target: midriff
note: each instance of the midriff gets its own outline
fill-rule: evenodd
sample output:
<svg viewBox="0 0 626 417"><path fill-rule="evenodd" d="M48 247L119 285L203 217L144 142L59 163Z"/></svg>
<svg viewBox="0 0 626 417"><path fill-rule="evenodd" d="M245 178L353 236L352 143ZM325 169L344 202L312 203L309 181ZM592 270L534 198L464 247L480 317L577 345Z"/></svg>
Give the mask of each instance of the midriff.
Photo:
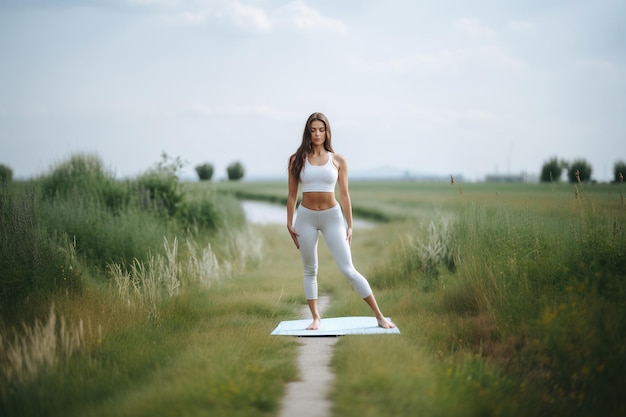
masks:
<svg viewBox="0 0 626 417"><path fill-rule="evenodd" d="M313 210L324 210L332 208L337 205L337 201L334 192L302 192L302 206L308 209Z"/></svg>

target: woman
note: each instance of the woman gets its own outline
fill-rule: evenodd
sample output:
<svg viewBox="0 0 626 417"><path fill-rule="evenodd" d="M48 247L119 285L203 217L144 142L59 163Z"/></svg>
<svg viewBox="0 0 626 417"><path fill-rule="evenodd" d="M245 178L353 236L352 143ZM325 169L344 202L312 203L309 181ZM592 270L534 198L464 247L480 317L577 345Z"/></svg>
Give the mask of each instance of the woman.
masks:
<svg viewBox="0 0 626 417"><path fill-rule="evenodd" d="M348 186L347 162L343 156L334 153L331 142L331 130L327 117L321 113L313 113L306 122L301 145L290 158L288 169L289 175L287 209L287 227L296 247L300 250L304 268L304 291L313 319L307 330L319 330L321 319L317 304L318 293L317 280L318 263L317 248L319 231L321 231L339 269L373 311L381 328L394 328L394 324L385 319L378 306L368 282L353 266L350 248L352 236L352 209ZM302 184L302 200L294 223L299 184ZM335 186L338 182L341 208L335 197Z"/></svg>

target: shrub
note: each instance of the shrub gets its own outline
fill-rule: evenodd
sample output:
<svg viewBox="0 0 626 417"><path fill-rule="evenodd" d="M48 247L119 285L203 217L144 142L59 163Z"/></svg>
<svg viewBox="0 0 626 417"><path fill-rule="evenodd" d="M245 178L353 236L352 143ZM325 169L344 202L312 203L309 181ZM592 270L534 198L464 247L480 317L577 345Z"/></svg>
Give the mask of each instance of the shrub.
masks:
<svg viewBox="0 0 626 417"><path fill-rule="evenodd" d="M184 210L180 212L178 217L181 221L183 226L188 230L198 230L198 228L205 230L214 231L220 226L221 216L212 199L187 199Z"/></svg>
<svg viewBox="0 0 626 417"><path fill-rule="evenodd" d="M48 236L45 222L40 219L37 212L38 197L35 190L31 189L2 194L0 198L0 247L2 255L0 259L0 313L5 317L20 309L29 295L76 290L82 287L81 274L73 243L69 243L64 234L60 233L57 241Z"/></svg>
<svg viewBox="0 0 626 417"><path fill-rule="evenodd" d="M574 183L587 182L591 180L592 169L590 165L583 159L579 159L571 163L568 168L568 176L569 182Z"/></svg>
<svg viewBox="0 0 626 417"><path fill-rule="evenodd" d="M13 172L11 168L3 164L0 164L0 185L3 185L11 182L13 177Z"/></svg>
<svg viewBox="0 0 626 417"><path fill-rule="evenodd" d="M148 253L161 247L163 236L175 231L175 225L168 225L168 219L160 214L139 208L135 204L131 204L124 210L118 213L111 212L100 200L87 197L82 198L58 199L48 202L40 208L41 218L45 224L50 236L63 235L71 236L76 243L76 249L79 257L97 273L106 267L108 262L130 262L135 258L144 260Z"/></svg>
<svg viewBox="0 0 626 417"><path fill-rule="evenodd" d="M613 173L614 171L614 182L619 183L623 183L624 181L624 177L626 177L626 162L623 161L619 161L615 163Z"/></svg>
<svg viewBox="0 0 626 417"><path fill-rule="evenodd" d="M557 182L560 180L563 170L566 165L564 161L558 161L557 157L553 157L542 166L540 177L540 182Z"/></svg>
<svg viewBox="0 0 626 417"><path fill-rule="evenodd" d="M44 197L48 199L59 198L81 199L87 197L91 197L102 201L107 207L116 212L121 210L129 203L128 187L123 183L117 182L112 173L105 170L103 162L98 156L85 154L77 154L72 156L66 161L62 162L53 168L49 174L41 178L41 186Z"/></svg>
<svg viewBox="0 0 626 417"><path fill-rule="evenodd" d="M211 180L212 177L214 172L214 168L212 164L206 163L194 167L198 176L201 181L207 181Z"/></svg>
<svg viewBox="0 0 626 417"><path fill-rule="evenodd" d="M180 158L170 159L167 154L163 153L161 161L154 167L138 177L135 181L140 203L143 207L149 209L153 208L168 215L170 217L174 217L179 211L183 209L184 201L184 197L178 176L183 164Z"/></svg>
<svg viewBox="0 0 626 417"><path fill-rule="evenodd" d="M227 171L228 179L232 181L236 181L242 179L244 176L244 169L241 163L239 162L235 162L231 164L227 167Z"/></svg>

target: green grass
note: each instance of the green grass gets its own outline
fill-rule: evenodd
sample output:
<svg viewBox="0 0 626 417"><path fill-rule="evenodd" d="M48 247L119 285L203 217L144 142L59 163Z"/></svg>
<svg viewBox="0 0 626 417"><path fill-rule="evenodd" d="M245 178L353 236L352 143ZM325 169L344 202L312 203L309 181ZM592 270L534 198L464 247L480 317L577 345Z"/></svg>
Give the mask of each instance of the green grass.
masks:
<svg viewBox="0 0 626 417"><path fill-rule="evenodd" d="M103 333L102 339L60 366L3 398L3 415L38 415L95 416L124 415L132 416L175 415L269 415L277 409L284 382L295 377L293 341L269 337L268 330L274 322L276 311L259 299L256 294L243 294L226 286L205 290L188 291L164 304L158 322L148 322L125 317Z"/></svg>
<svg viewBox="0 0 626 417"><path fill-rule="evenodd" d="M296 378L294 341L270 337L269 332L280 318L292 316L295 305L274 286L275 274L258 266L263 254L263 235L274 232L255 231L243 224L243 211L235 199L216 195L210 188L183 194L175 211L163 211L161 204L137 204L134 192L144 193L132 183L112 183L91 158L78 157L61 166L63 173L76 164L86 178L69 185L56 174L59 169L41 179L4 185L0 208L0 241L2 249L0 340L0 415L134 415L272 415L277 411L286 381ZM96 189L100 186L123 189L130 200L112 208ZM179 187L170 178L163 181L172 189Z"/></svg>
<svg viewBox="0 0 626 417"><path fill-rule="evenodd" d="M336 345L332 365L337 377L331 391L334 416L405 415L433 416L622 415L626 408L619 389L624 386L626 271L625 209L621 185L523 184L467 184L356 181L350 184L355 214L381 220L376 228L354 230L353 251L355 265L370 281L383 312L399 325L402 335L344 337ZM296 340L268 335L280 320L294 318L303 304L300 257L283 225L244 227L242 211L232 196L284 202L287 184L238 182L181 184L182 199L173 211L162 212L159 205L134 205L131 186L128 203L119 204L117 184L98 174L112 203L92 195L78 202L72 189L40 198L39 183L15 184L2 196L2 246L4 271L37 277L19 290L28 295L0 321L0 363L4 372L11 361L9 353L19 339L28 345L57 346L52 363L35 369L34 377L12 378L3 372L0 387L0 415L66 415L70 416L147 415L277 415L286 383L298 378L295 362ZM371 314L336 268L324 244L320 243L319 292L332 295L330 316ZM53 304L56 326L45 334L45 342L31 343L25 337L37 319L46 324ZM126 255L89 256L85 246L111 251L121 239L131 239ZM83 322L77 350L62 350L63 339L75 333ZM105 223L88 231L95 218Z"/></svg>
<svg viewBox="0 0 626 417"><path fill-rule="evenodd" d="M351 184L353 206L368 210L385 210L392 221L371 230L355 232L354 263L369 277L383 311L398 323L403 333L398 337L352 337L339 340L332 363L338 378L332 390L335 416L391 415L520 415L621 415L626 407L618 388L623 386L626 360L624 322L626 254L625 222L626 214L621 185L541 184L478 184L356 183ZM320 271L322 285L330 280L333 305L328 315L370 314L367 308L332 269L332 261L325 258L330 270ZM277 184L220 184L224 192L235 188L238 195L255 198L256 192L279 193ZM452 265L423 248L434 248L452 246ZM444 227L441 218L453 218L453 227Z"/></svg>

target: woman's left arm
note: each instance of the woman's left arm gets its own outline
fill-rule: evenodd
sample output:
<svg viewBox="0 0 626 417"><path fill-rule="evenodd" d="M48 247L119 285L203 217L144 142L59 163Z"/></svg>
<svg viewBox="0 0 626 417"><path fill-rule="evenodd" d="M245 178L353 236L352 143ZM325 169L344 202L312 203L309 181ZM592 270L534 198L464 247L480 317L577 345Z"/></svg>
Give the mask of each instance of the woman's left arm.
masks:
<svg viewBox="0 0 626 417"><path fill-rule="evenodd" d="M348 179L348 168L346 159L340 155L335 154L333 159L337 162L338 174L339 197L345 218L347 225L346 238L349 244L351 244L353 222L351 200L349 192Z"/></svg>

